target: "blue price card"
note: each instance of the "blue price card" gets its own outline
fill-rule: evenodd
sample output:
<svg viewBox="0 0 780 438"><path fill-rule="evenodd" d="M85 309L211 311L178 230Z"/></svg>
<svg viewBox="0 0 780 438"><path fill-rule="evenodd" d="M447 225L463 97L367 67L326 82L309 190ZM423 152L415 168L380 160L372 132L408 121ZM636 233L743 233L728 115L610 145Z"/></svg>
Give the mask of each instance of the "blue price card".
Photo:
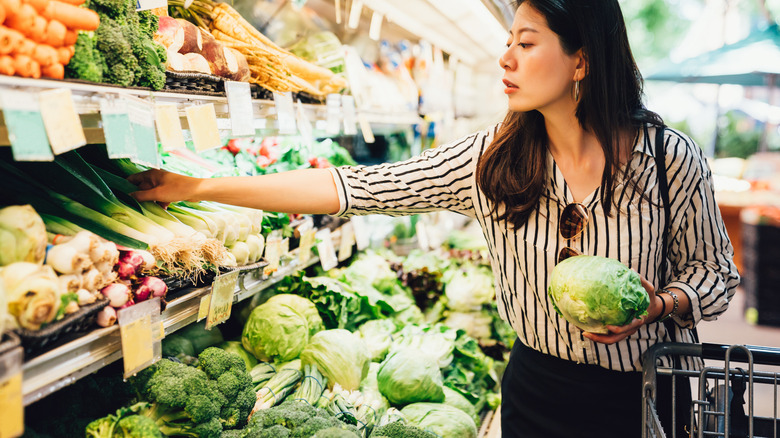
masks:
<svg viewBox="0 0 780 438"><path fill-rule="evenodd" d="M40 109L40 105L36 95L28 92L13 90L4 90L0 95L0 100L14 159L18 161L53 161L54 157L48 138Z"/></svg>
<svg viewBox="0 0 780 438"><path fill-rule="evenodd" d="M133 137L137 151L137 162L154 168L160 168L160 159L158 151L155 129L155 109L153 104L139 99L129 99L128 103L130 123L132 127Z"/></svg>
<svg viewBox="0 0 780 438"><path fill-rule="evenodd" d="M100 105L101 117L108 155L111 159L126 158L136 160L137 154L132 128L129 116L129 111L127 103L124 99L116 98L101 99Z"/></svg>

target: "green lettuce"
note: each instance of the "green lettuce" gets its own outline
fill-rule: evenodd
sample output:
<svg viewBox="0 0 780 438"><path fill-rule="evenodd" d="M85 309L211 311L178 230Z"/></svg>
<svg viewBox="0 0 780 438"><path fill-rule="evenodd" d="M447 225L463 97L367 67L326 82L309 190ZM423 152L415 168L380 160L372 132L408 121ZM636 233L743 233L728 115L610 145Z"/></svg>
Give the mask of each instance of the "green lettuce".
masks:
<svg viewBox="0 0 780 438"><path fill-rule="evenodd" d="M297 358L312 336L323 328L321 319L314 304L310 301L297 295L287 294L281 294L272 297L267 301L253 310L243 330L242 337L242 345L258 359L264 361L287 361Z"/></svg>
<svg viewBox="0 0 780 438"><path fill-rule="evenodd" d="M410 403L429 401L434 402L444 402L443 381L443 376L435 362L435 358L428 355L425 351L414 348L406 348L389 354L379 368L377 377L379 390L393 405L402 405Z"/></svg>
<svg viewBox="0 0 780 438"><path fill-rule="evenodd" d="M357 390L361 382L367 375L370 361L364 341L357 335L342 329L334 329L320 332L314 335L300 354L302 365L316 364L317 368L328 380L328 385L330 389L337 383L343 388L349 391Z"/></svg>
<svg viewBox="0 0 780 438"><path fill-rule="evenodd" d="M411 423L417 427L435 433L443 438L477 438L477 433L476 424L472 418L458 408L441 403L413 403L403 408L401 412L408 420Z"/></svg>
<svg viewBox="0 0 780 438"><path fill-rule="evenodd" d="M575 256L567 259L556 265L552 272L548 292L556 311L569 322L587 332L604 334L608 332L606 325L622 326L647 313L649 302L648 294L642 285L640 277L637 273L616 260L597 256Z"/></svg>

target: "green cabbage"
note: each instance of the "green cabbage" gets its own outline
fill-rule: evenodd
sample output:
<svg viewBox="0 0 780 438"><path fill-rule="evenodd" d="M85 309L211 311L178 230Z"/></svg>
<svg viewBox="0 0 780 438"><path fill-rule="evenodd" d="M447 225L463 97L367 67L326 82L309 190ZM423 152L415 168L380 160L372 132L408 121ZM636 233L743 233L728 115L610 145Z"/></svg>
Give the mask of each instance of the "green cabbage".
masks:
<svg viewBox="0 0 780 438"><path fill-rule="evenodd" d="M443 381L443 376L433 357L426 354L424 350L413 348L407 348L391 353L380 366L377 377L379 390L394 405L428 401L435 402L444 402Z"/></svg>
<svg viewBox="0 0 780 438"><path fill-rule="evenodd" d="M314 304L305 298L290 294L281 294L272 297L267 301L253 310L244 328L242 335L242 345L260 361L287 361L297 358L312 336L323 328L321 319Z"/></svg>
<svg viewBox="0 0 780 438"><path fill-rule="evenodd" d="M548 292L556 311L568 321L583 330L588 332L604 334L608 332L606 325L622 326L645 314L649 303L648 294L641 283L640 276L634 271L629 269L617 260L596 256L575 256L567 259L556 265L552 272Z"/></svg>
<svg viewBox="0 0 780 438"><path fill-rule="evenodd" d="M417 427L437 434L443 438L477 438L477 433L476 424L469 415L455 407L440 403L414 403L403 408L401 412L408 420L411 423Z"/></svg>
<svg viewBox="0 0 780 438"><path fill-rule="evenodd" d="M369 367L368 349L362 339L357 335L342 329L334 329L320 332L314 335L300 354L302 365L315 364L323 376L327 377L329 389L333 387L337 382L341 387L349 391L358 389L362 380L366 377Z"/></svg>
<svg viewBox="0 0 780 438"><path fill-rule="evenodd" d="M443 403L447 405L455 407L468 414L477 425L479 421L479 417L477 414L475 406L463 395L459 392L444 385L443 389L445 397Z"/></svg>
<svg viewBox="0 0 780 438"><path fill-rule="evenodd" d="M445 272L442 279L444 286L444 292L447 298L447 307L453 310L462 312L477 311L481 309L483 304L491 303L494 297L495 293L493 282L493 276L489 268L484 266L480 266L467 262L457 269L451 269Z"/></svg>
<svg viewBox="0 0 780 438"><path fill-rule="evenodd" d="M380 361L384 359L389 349L392 342L392 335L396 330L396 326L392 320L384 319L373 320L368 321L359 327L359 334L364 341L368 348L369 357L373 361Z"/></svg>

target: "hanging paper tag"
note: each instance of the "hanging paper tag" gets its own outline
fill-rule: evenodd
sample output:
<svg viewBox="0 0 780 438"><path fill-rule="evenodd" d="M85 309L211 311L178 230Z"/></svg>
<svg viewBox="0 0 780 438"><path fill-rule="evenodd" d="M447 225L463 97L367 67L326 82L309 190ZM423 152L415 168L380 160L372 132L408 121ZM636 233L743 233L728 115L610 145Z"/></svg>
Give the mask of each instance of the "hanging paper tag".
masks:
<svg viewBox="0 0 780 438"><path fill-rule="evenodd" d="M381 28L383 23L384 15L378 12L374 11L371 19L369 31L369 38L376 41L380 41L381 32Z"/></svg>
<svg viewBox="0 0 780 438"><path fill-rule="evenodd" d="M86 144L86 140L79 116L73 103L71 89L61 88L39 92L39 99L42 116L51 148L55 155L75 149Z"/></svg>
<svg viewBox="0 0 780 438"><path fill-rule="evenodd" d="M127 100L128 112L133 134L133 139L136 146L136 162L155 168L160 168L160 160L157 145L154 120L155 118L154 106L149 102L138 99L132 99L125 97Z"/></svg>
<svg viewBox="0 0 780 438"><path fill-rule="evenodd" d="M322 268L326 271L334 268L338 265L338 261L332 238L331 230L327 228L317 231L315 236L317 241L317 248Z"/></svg>
<svg viewBox="0 0 780 438"><path fill-rule="evenodd" d="M335 14L336 22L337 24L341 24L342 20L341 15L341 9L340 0L335 0Z"/></svg>
<svg viewBox="0 0 780 438"><path fill-rule="evenodd" d="M277 116L278 128L280 134L295 134L297 130L295 112L291 92L285 92L281 93L277 92L273 92L273 94Z"/></svg>
<svg viewBox="0 0 780 438"><path fill-rule="evenodd" d="M357 29L359 24L360 19L362 12L363 4L363 0L353 0L348 19L348 27L351 29Z"/></svg>
<svg viewBox="0 0 780 438"><path fill-rule="evenodd" d="M346 96L342 96L342 103L344 119L344 135L353 135L357 134L356 122L355 100L353 96L348 96L344 95Z"/></svg>
<svg viewBox="0 0 780 438"><path fill-rule="evenodd" d="M250 84L246 82L226 81L225 86L227 96L231 126L231 131L234 136L251 136L255 135L253 110Z"/></svg>
<svg viewBox="0 0 780 438"><path fill-rule="evenodd" d="M281 242L280 251L281 257L284 258L289 255L290 247L290 239L288 238L284 238Z"/></svg>
<svg viewBox="0 0 780 438"><path fill-rule="evenodd" d="M358 114L358 119L360 126L361 131L365 142L370 144L375 142L375 139L370 123L367 118L363 113Z"/></svg>
<svg viewBox="0 0 780 438"><path fill-rule="evenodd" d="M217 148L222 146L218 128L215 109L213 103L187 107L185 111L189 127L195 148L197 152Z"/></svg>
<svg viewBox="0 0 780 438"><path fill-rule="evenodd" d="M185 140L177 105L172 103L166 104L157 104L155 107L155 112L157 132L163 151L169 151L177 149L182 149L186 148Z"/></svg>
<svg viewBox="0 0 780 438"><path fill-rule="evenodd" d="M127 102L125 100L116 98L100 99L100 109L104 135L108 156L109 158L114 159L128 158L135 161L137 156L136 146L133 140L133 134L128 112Z"/></svg>
<svg viewBox="0 0 780 438"><path fill-rule="evenodd" d="M362 251L370 246L370 235L366 221L365 217L357 216L353 216L350 221L353 226L357 250Z"/></svg>
<svg viewBox="0 0 780 438"><path fill-rule="evenodd" d="M24 431L24 416L22 382L22 371L23 347L17 347L0 356L0 368L3 372L3 376L0 376L0 438L14 438L22 435Z"/></svg>
<svg viewBox="0 0 780 438"><path fill-rule="evenodd" d="M306 114L302 103L299 100L296 105L296 116L298 128L301 135L302 143L307 146L311 146L314 140L313 133L313 127L311 122Z"/></svg>
<svg viewBox="0 0 780 438"><path fill-rule="evenodd" d="M338 261L343 261L347 259L352 255L353 251L353 247L355 244L355 234L354 227L352 222L348 222L341 227L341 238L339 246L338 257Z"/></svg>
<svg viewBox="0 0 780 438"><path fill-rule="evenodd" d="M326 98L326 133L330 135L338 135L340 132L341 104L342 96L338 94L329 94Z"/></svg>
<svg viewBox="0 0 780 438"><path fill-rule="evenodd" d="M315 241L316 229L310 228L301 232L299 247L299 260L300 264L304 265L311 259L312 253L312 249L314 245Z"/></svg>
<svg viewBox="0 0 780 438"><path fill-rule="evenodd" d="M167 5L167 0L136 0L137 4L135 9L138 11L146 10L158 8L167 8L168 4Z"/></svg>
<svg viewBox="0 0 780 438"><path fill-rule="evenodd" d="M19 161L51 161L55 158L49 143L40 109L40 105L35 95L27 92L11 90L5 90L0 93L0 100L11 146L14 160Z"/></svg>
<svg viewBox="0 0 780 438"><path fill-rule="evenodd" d="M238 276L240 271L236 270L217 276L213 282L208 316L206 320L205 328L208 330L214 326L225 321L230 317Z"/></svg>
<svg viewBox="0 0 780 438"><path fill-rule="evenodd" d="M428 235L427 228L422 221L418 221L415 225L416 234L419 248L423 250L423 251L427 251L430 247L430 240Z"/></svg>
<svg viewBox="0 0 780 438"><path fill-rule="evenodd" d="M161 356L160 333L160 298L154 298L123 309L118 312L118 319L124 364L124 377L127 378L133 375L159 360Z"/></svg>
<svg viewBox="0 0 780 438"><path fill-rule="evenodd" d="M207 317L209 312L211 297L210 293L201 297L199 305L198 315L196 321L200 321Z"/></svg>
<svg viewBox="0 0 780 438"><path fill-rule="evenodd" d="M281 244L282 240L281 235L281 231L275 230L269 234L268 238L265 245L265 257L268 263L264 271L268 275L279 268L281 255Z"/></svg>

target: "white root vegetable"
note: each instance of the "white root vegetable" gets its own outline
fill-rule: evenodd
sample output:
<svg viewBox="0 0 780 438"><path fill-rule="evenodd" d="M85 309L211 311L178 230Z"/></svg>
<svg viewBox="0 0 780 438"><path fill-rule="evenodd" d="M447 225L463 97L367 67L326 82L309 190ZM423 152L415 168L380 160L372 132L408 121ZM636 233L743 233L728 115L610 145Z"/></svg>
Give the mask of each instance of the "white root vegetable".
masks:
<svg viewBox="0 0 780 438"><path fill-rule="evenodd" d="M111 326L116 323L117 318L117 314L115 309L110 306L106 306L98 313L97 318L97 324L102 327L107 327Z"/></svg>
<svg viewBox="0 0 780 438"><path fill-rule="evenodd" d="M82 275L82 281L81 288L85 289L89 291L95 291L100 289L104 282L102 275L98 269L92 268Z"/></svg>
<svg viewBox="0 0 780 438"><path fill-rule="evenodd" d="M58 278L60 285L62 293L73 293L78 291L81 287L83 280L81 275L71 274L67 275L60 275Z"/></svg>
<svg viewBox="0 0 780 438"><path fill-rule="evenodd" d="M50 266L56 271L61 274L73 274L80 273L91 265L91 263L87 255L78 251L77 247L73 245L63 244L53 246L48 252L46 259L46 264Z"/></svg>
<svg viewBox="0 0 780 438"><path fill-rule="evenodd" d="M78 297L78 303L81 307L95 302L97 298L95 294L85 289L80 289L76 292Z"/></svg>

